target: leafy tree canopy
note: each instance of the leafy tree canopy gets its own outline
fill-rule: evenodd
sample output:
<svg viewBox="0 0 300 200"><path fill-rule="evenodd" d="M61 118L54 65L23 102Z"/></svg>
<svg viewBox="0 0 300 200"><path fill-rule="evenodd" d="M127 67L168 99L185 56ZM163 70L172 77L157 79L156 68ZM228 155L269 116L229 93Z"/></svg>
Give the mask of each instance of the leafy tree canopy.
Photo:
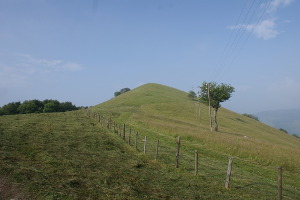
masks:
<svg viewBox="0 0 300 200"><path fill-rule="evenodd" d="M243 115L247 117L251 118L257 121L259 121L259 118L256 116L252 114L250 114L244 113Z"/></svg>
<svg viewBox="0 0 300 200"><path fill-rule="evenodd" d="M130 91L130 88L125 88L121 89L121 90L114 93L115 98L116 97L120 95L129 91Z"/></svg>
<svg viewBox="0 0 300 200"><path fill-rule="evenodd" d="M35 100L27 100L22 103L18 102L12 102L5 105L1 108L0 106L0 115L4 115L23 114L33 113L52 112L62 112L74 110L80 109L74 105L70 102L66 102L60 103L59 101L55 100L47 99L43 101L38 100L34 99Z"/></svg>
<svg viewBox="0 0 300 200"><path fill-rule="evenodd" d="M17 114L19 113L18 109L21 104L20 102L12 102L10 103L9 103L3 106L1 109L0 113L3 115Z"/></svg>
<svg viewBox="0 0 300 200"><path fill-rule="evenodd" d="M44 105L44 109L43 110L44 113L53 112L60 112L62 111L59 101L55 100L53 100L49 102Z"/></svg>
<svg viewBox="0 0 300 200"><path fill-rule="evenodd" d="M218 85L216 82L212 82L208 83L203 81L202 86L199 86L200 90L200 100L208 105L209 103L209 97L210 99L210 104L212 108L219 109L217 108L221 107L221 103L229 99L230 99L231 95L234 91L234 87L230 86L232 85L224 84L222 83ZM209 96L208 94L209 92Z"/></svg>
<svg viewBox="0 0 300 200"><path fill-rule="evenodd" d="M199 86L200 90L200 94L199 95L200 101L204 102L205 104L210 105L213 109L214 107L214 127L215 131L218 131L217 114L218 110L221 106L221 103L229 99L234 91L234 87L230 86L232 85L223 84L223 83L218 85L217 83L213 82L208 83L203 81L202 86Z"/></svg>
<svg viewBox="0 0 300 200"><path fill-rule="evenodd" d="M288 133L288 131L284 130L286 129L280 128L279 130L285 133Z"/></svg>
<svg viewBox="0 0 300 200"><path fill-rule="evenodd" d="M188 97L192 99L193 99L197 98L197 94L193 91L191 89L188 93Z"/></svg>

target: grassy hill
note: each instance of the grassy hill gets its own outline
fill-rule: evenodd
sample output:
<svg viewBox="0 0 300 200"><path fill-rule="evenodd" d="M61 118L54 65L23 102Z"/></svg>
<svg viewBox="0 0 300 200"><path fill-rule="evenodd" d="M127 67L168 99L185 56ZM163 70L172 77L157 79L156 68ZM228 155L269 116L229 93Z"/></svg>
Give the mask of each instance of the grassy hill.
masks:
<svg viewBox="0 0 300 200"><path fill-rule="evenodd" d="M276 199L277 191L277 166L283 166L284 170L283 180L283 196L287 199L297 199L300 195L300 176L299 172L300 160L300 140L254 120L222 108L219 112L220 133L211 132L209 128L208 109L205 105L201 105L200 119L196 117L195 103L188 98L186 93L176 89L157 84L147 84L89 109L90 111L112 119L120 126L126 123L126 137L125 141L114 132L107 129L98 122L98 118L91 118L85 115L84 111L75 111L63 113L33 114L6 116L0 116L0 199L10 199L20 197L31 199ZM233 167L230 191L224 188L228 159L229 155L233 157ZM176 139L181 135L180 163L179 168L175 168ZM194 151L199 150L199 174L194 176ZM158 162L154 160L157 139L159 142ZM147 135L147 153L143 154L143 139ZM138 145L136 151L134 137L138 131ZM131 144L128 144L129 129L131 129Z"/></svg>
<svg viewBox="0 0 300 200"><path fill-rule="evenodd" d="M297 171L300 164L299 156L300 154L300 140L250 118L246 117L223 108L220 109L218 119L220 127L220 132L211 132L209 126L208 107L201 104L200 116L200 120L196 118L195 102L189 99L186 93L176 89L157 84L147 84L142 86L113 99L93 107L92 110L112 116L112 118L121 123L126 123L138 129L146 129L149 131L159 132L165 136L174 136L179 135L194 139L205 144L206 148L211 148L211 150L221 152L228 155L235 156L265 165L272 165L276 166L281 165L288 169Z"/></svg>

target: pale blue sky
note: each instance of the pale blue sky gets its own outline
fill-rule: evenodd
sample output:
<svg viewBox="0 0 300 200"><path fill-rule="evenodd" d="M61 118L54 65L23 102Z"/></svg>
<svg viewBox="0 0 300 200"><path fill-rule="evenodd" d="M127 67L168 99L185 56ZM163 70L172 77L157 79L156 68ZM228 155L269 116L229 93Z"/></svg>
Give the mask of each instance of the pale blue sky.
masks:
<svg viewBox="0 0 300 200"><path fill-rule="evenodd" d="M92 106L112 98L115 91L128 87L132 89L146 83L159 83L185 91L194 90L204 81L214 81L233 85L237 89L230 101L223 104L225 108L241 113L254 113L265 110L299 108L300 94L300 11L300 0L152 0L20 0L0 0L0 106L13 101L22 101L32 99L56 99L60 101L70 101L79 106Z"/></svg>

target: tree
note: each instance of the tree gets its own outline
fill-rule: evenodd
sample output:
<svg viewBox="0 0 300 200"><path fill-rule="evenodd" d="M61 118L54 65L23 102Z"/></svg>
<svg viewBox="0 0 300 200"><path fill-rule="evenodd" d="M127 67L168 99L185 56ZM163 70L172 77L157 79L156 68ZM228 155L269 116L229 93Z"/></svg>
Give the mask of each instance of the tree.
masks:
<svg viewBox="0 0 300 200"><path fill-rule="evenodd" d="M60 104L60 106L63 112L68 111L77 110L78 108L70 102L64 102Z"/></svg>
<svg viewBox="0 0 300 200"><path fill-rule="evenodd" d="M280 128L279 129L279 130L285 133L288 133L288 131L284 130L286 129Z"/></svg>
<svg viewBox="0 0 300 200"><path fill-rule="evenodd" d="M19 109L18 109L21 104L20 102L13 102L9 103L5 105L1 108L1 114L4 115L8 115L19 114Z"/></svg>
<svg viewBox="0 0 300 200"><path fill-rule="evenodd" d="M19 111L21 114L34 113L39 113L43 111L43 107L44 107L43 103L41 101L34 99L36 100L27 100L22 103L19 107Z"/></svg>
<svg viewBox="0 0 300 200"><path fill-rule="evenodd" d="M214 109L214 130L218 132L217 114L218 110L221 106L221 103L230 99L231 95L234 91L234 87L230 85L224 84L223 83L218 85L216 82L212 82L208 83L203 81L202 86L199 86L200 90L200 92L199 97L201 101L210 106Z"/></svg>
<svg viewBox="0 0 300 200"><path fill-rule="evenodd" d="M195 99L197 96L195 92L191 90L188 92L188 97L192 99Z"/></svg>
<svg viewBox="0 0 300 200"><path fill-rule="evenodd" d="M130 91L130 88L125 88L121 89L121 90L114 93L115 98L116 97L120 95L129 91Z"/></svg>
<svg viewBox="0 0 300 200"><path fill-rule="evenodd" d="M56 100L49 100L45 101L49 103L44 104L44 107L43 112L47 113L50 112L61 112L61 109L60 102Z"/></svg>
<svg viewBox="0 0 300 200"><path fill-rule="evenodd" d="M251 118L257 121L259 121L259 118L256 116L252 114L250 114L244 113L243 115L247 117Z"/></svg>

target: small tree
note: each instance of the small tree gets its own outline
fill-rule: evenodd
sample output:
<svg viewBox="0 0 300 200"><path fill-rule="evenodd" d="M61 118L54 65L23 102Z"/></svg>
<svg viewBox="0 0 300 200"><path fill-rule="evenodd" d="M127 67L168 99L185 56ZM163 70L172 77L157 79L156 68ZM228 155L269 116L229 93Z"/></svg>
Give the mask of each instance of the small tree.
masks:
<svg viewBox="0 0 300 200"><path fill-rule="evenodd" d="M27 100L22 103L19 107L19 109L18 107L20 113L22 114L33 113L39 113L43 111L43 107L44 107L43 103L41 101L34 99L36 100Z"/></svg>
<svg viewBox="0 0 300 200"><path fill-rule="evenodd" d="M62 102L64 103L60 103L61 111L64 111L62 112L68 111L77 110L78 108L70 102Z"/></svg>
<svg viewBox="0 0 300 200"><path fill-rule="evenodd" d="M130 88L125 88L121 89L121 90L114 93L115 98L116 97L120 95L129 91L130 91Z"/></svg>
<svg viewBox="0 0 300 200"><path fill-rule="evenodd" d="M279 128L279 130L283 132L288 134L288 131L282 128Z"/></svg>
<svg viewBox="0 0 300 200"><path fill-rule="evenodd" d="M221 106L221 103L228 100L231 96L231 95L234 91L234 87L230 86L232 85L223 84L223 83L218 85L217 83L213 82L208 83L203 81L202 86L199 86L200 90L199 96L200 100L208 105L210 105L214 110L214 130L217 131L218 131L217 115L218 110Z"/></svg>
<svg viewBox="0 0 300 200"><path fill-rule="evenodd" d="M188 93L188 97L192 99L194 99L198 96L197 95L194 91L190 90Z"/></svg>
<svg viewBox="0 0 300 200"><path fill-rule="evenodd" d="M43 111L44 113L55 112L61 112L61 109L60 102L56 100L47 100L43 101L48 103L44 104L44 108Z"/></svg>
<svg viewBox="0 0 300 200"><path fill-rule="evenodd" d="M251 118L257 121L259 121L259 118L256 116L252 114L250 114L244 113L243 115L247 117Z"/></svg>
<svg viewBox="0 0 300 200"><path fill-rule="evenodd" d="M19 114L19 106L22 104L19 102L12 102L10 103L9 103L5 105L1 108L1 114L4 115L8 115Z"/></svg>

